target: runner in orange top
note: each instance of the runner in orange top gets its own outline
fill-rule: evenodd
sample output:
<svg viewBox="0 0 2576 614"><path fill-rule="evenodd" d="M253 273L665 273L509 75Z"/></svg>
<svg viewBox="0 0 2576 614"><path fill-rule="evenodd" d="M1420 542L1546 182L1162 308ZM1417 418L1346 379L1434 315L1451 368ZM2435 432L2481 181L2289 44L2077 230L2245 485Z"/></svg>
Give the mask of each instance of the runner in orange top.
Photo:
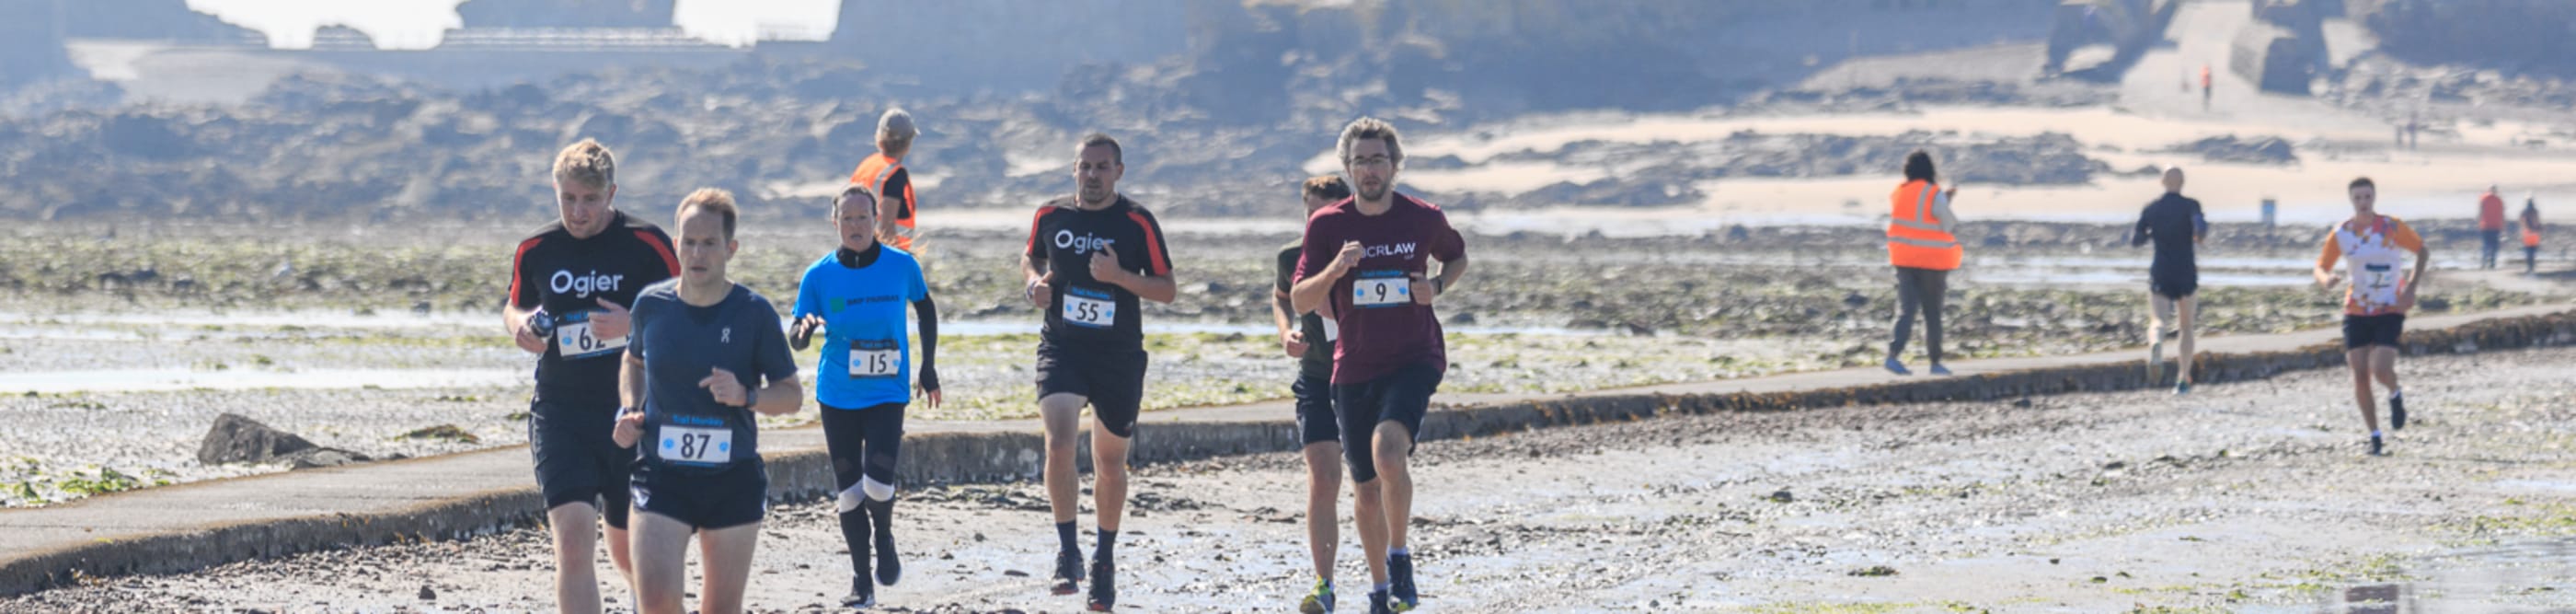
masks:
<svg viewBox="0 0 2576 614"><path fill-rule="evenodd" d="M2369 433L2368 453L2379 456L2383 450L2373 397L2372 379L2389 390L2391 426L2402 430L2408 418L2394 367L2406 312L2412 308L2431 259L2421 238L2410 226L2395 218L2374 213L2375 185L2367 178L2359 178L2347 185L2355 216L2327 231L2313 274L2320 287L2330 288L2347 278L2334 270L2339 259L2347 263L2351 283L2346 292L2344 330L2347 358L2353 378L2357 403ZM2413 261L2411 275L2403 266L2411 254Z"/></svg>

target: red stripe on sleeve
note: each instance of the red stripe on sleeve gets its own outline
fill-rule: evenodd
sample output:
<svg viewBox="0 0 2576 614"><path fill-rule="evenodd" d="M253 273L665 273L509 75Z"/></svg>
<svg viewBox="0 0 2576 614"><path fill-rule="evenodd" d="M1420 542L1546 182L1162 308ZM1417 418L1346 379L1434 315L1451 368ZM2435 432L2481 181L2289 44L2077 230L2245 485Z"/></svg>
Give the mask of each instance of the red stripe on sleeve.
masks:
<svg viewBox="0 0 2576 614"><path fill-rule="evenodd" d="M1155 276L1167 276L1171 274L1169 262L1165 255L1160 234L1157 227L1142 212L1130 211L1127 215L1138 224L1144 235L1149 257L1148 267Z"/></svg>
<svg viewBox="0 0 2576 614"><path fill-rule="evenodd" d="M1033 260L1040 260L1045 259L1044 252L1038 249L1036 239L1042 230L1043 219L1059 208L1051 205L1040 206L1033 218L1027 243L1024 249L1024 254Z"/></svg>
<svg viewBox="0 0 2576 614"><path fill-rule="evenodd" d="M637 238L652 248L664 261L670 276L677 277L680 273L680 267L672 250L664 240L645 230L638 229L633 231Z"/></svg>
<svg viewBox="0 0 2576 614"><path fill-rule="evenodd" d="M524 278L525 256L534 247L540 243L542 236L529 238L523 241L516 250L513 257L512 275L508 295L511 306L519 306L523 303L521 295L521 282Z"/></svg>

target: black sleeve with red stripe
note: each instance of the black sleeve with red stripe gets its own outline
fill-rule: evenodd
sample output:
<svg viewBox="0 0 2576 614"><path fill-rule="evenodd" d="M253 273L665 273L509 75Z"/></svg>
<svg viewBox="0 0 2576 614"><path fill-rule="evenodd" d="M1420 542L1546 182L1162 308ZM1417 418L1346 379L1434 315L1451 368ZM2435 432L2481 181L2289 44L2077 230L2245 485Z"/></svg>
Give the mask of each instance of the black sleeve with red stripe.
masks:
<svg viewBox="0 0 2576 614"><path fill-rule="evenodd" d="M1145 266L1148 273L1154 276L1168 276L1172 274L1172 267L1163 234L1155 218L1151 213L1141 208L1130 210L1129 217L1139 224L1147 249Z"/></svg>
<svg viewBox="0 0 2576 614"><path fill-rule="evenodd" d="M521 309L535 308L539 303L539 296L533 289L541 282L531 279L532 271L527 262L529 255L541 242L543 234L523 240L515 251L512 263L512 276L508 292L508 304Z"/></svg>
<svg viewBox="0 0 2576 614"><path fill-rule="evenodd" d="M1049 203L1042 206L1034 213L1030 231L1024 251L1024 256L1033 261L1044 261L1048 259L1047 253L1043 246L1038 241L1039 236L1043 233L1044 221L1047 216L1059 208Z"/></svg>
<svg viewBox="0 0 2576 614"><path fill-rule="evenodd" d="M669 277L677 277L681 271L667 234L656 226L646 226L633 229L637 239L652 249L662 262Z"/></svg>

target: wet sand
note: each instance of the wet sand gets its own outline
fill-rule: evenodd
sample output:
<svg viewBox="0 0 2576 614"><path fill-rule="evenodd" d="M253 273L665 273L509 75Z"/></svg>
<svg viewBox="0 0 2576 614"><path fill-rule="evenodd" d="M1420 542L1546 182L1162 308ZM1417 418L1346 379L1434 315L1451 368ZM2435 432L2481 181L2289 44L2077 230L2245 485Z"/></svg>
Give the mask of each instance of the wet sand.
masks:
<svg viewBox="0 0 2576 614"><path fill-rule="evenodd" d="M1419 458L1416 549L1427 611L1867 611L1871 612L2176 610L2278 612L2405 605L2413 611L2576 608L2576 571L2562 555L2576 522L2576 489L2567 479L2576 438L2563 371L2575 349L2405 359L2401 367L2415 421L2392 437L2390 457L2363 457L2344 372L2325 370L2201 388L2188 398L2150 392L1666 419L1425 445ZM0 601L9 611L73 612L115 607L259 608L274 611L541 609L551 598L544 533L528 527L461 542L358 548L231 565L191 574L118 578ZM1307 587L1299 459L1275 454L1143 468L1120 546L1125 611L1278 611ZM1042 594L1052 544L1038 487L1015 485L912 489L898 508L907 569L903 584L879 590L884 612L1072 611L1079 599ZM850 576L827 501L774 505L754 567L752 602L760 612L832 611ZM1363 574L1348 530L1338 570L1347 586ZM613 581L603 592L630 606Z"/></svg>

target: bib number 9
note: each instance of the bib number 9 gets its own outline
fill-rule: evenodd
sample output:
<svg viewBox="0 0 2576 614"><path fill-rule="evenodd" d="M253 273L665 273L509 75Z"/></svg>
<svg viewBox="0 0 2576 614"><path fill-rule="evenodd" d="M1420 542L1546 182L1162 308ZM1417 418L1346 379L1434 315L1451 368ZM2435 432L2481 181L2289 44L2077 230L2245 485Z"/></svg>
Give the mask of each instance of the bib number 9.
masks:
<svg viewBox="0 0 2576 614"><path fill-rule="evenodd" d="M659 429L658 453L663 459L674 462L704 465L722 465L730 462L733 432L729 429L664 426Z"/></svg>
<svg viewBox="0 0 2576 614"><path fill-rule="evenodd" d="M1379 308L1413 304L1413 298L1410 293L1410 278L1400 271L1369 271L1361 274L1353 283L1353 305L1363 308Z"/></svg>

